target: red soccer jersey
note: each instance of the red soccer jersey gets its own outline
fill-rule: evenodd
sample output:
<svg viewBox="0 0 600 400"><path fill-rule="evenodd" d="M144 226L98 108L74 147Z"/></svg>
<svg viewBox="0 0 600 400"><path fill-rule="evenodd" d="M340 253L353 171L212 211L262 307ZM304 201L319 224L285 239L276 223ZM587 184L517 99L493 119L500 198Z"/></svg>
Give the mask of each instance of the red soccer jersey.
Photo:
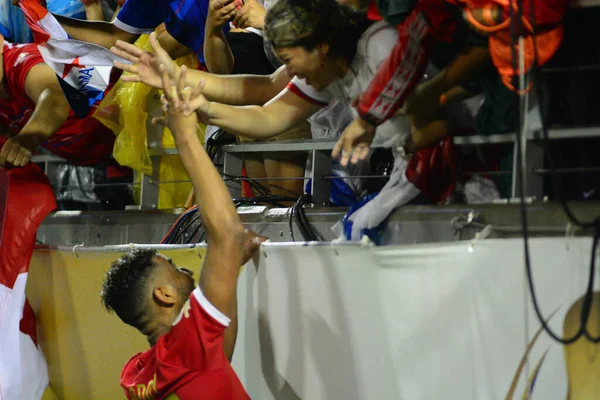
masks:
<svg viewBox="0 0 600 400"><path fill-rule="evenodd" d="M226 357L223 348L224 332L230 322L229 318L216 309L204 296L198 286L183 307L170 332L160 337L155 346L148 350L132 357L125 366L121 375L121 383L129 400L159 400L163 399L198 400L249 400L249 397Z"/></svg>
<svg viewBox="0 0 600 400"><path fill-rule="evenodd" d="M35 104L27 95L25 91L25 80L30 70L37 64L45 63L35 44L28 44L16 45L5 42L3 55L4 69L4 87L8 98L0 98L0 126L8 130L11 135L17 135L28 121L35 108ZM79 119L71 110L68 118L60 129L41 145L53 153L73 163L84 164L91 164L102 160L111 154L115 138L114 133L90 116L84 119Z"/></svg>

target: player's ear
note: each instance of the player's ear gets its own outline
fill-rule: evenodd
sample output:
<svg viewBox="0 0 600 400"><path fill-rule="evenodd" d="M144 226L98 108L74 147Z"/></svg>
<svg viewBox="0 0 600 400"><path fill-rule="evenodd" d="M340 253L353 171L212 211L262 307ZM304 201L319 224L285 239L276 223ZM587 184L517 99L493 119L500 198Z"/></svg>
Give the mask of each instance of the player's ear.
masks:
<svg viewBox="0 0 600 400"><path fill-rule="evenodd" d="M175 305L176 301L177 292L173 286L169 285L159 286L154 288L153 293L153 298L156 303L163 307L172 307Z"/></svg>

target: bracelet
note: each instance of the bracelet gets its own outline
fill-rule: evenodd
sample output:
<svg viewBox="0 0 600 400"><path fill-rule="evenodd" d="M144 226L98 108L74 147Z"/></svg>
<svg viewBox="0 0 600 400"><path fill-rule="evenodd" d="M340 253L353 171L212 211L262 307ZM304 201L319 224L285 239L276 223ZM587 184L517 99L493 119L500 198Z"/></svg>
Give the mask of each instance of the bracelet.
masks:
<svg viewBox="0 0 600 400"><path fill-rule="evenodd" d="M400 146L398 146L397 149L399 156L405 160L406 161L410 161L414 155L414 153L411 153L407 151L404 145Z"/></svg>

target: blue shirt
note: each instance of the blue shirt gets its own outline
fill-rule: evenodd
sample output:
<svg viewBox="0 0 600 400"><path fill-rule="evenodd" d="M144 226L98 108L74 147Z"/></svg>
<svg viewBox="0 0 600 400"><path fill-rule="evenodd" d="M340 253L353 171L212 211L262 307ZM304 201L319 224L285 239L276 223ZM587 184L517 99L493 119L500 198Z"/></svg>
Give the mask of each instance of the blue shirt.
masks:
<svg viewBox="0 0 600 400"><path fill-rule="evenodd" d="M205 64L203 53L204 35L205 24L208 12L208 0L127 0L113 23L121 30L134 34L145 34L153 32L157 26L164 22L167 30L177 41L193 50L198 56L200 63Z"/></svg>

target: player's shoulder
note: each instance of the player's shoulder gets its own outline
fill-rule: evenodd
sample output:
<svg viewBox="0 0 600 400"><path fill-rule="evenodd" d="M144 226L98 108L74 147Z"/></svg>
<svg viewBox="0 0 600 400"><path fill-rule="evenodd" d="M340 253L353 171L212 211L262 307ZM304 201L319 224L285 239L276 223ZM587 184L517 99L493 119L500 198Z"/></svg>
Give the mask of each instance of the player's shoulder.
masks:
<svg viewBox="0 0 600 400"><path fill-rule="evenodd" d="M122 384L127 386L132 385L140 378L140 375L144 375L148 368L149 367L153 367L156 363L156 348L152 346L152 348L134 355L127 361L122 370L120 378Z"/></svg>

